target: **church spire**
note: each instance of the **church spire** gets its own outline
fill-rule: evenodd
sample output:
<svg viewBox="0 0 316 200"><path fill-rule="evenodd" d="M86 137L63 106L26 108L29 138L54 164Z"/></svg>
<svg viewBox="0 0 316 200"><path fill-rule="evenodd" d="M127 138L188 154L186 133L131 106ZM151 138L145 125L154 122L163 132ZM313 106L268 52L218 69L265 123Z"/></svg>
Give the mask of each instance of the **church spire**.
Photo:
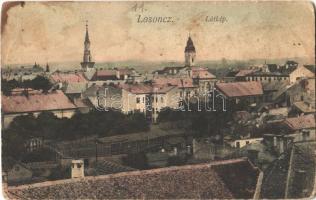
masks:
<svg viewBox="0 0 316 200"><path fill-rule="evenodd" d="M185 49L184 54L185 52L185 66L190 67L194 66L195 61L196 53L195 47L191 38L190 32L189 35Z"/></svg>
<svg viewBox="0 0 316 200"><path fill-rule="evenodd" d="M88 20L86 20L86 32L85 39L85 43L90 43L88 29Z"/></svg>
<svg viewBox="0 0 316 200"><path fill-rule="evenodd" d="M83 68L86 72L86 70L91 69L94 67L94 62L92 62L92 58L90 50L90 42L88 30L88 21L86 21L86 31L84 45L84 49L83 62L81 62L82 69Z"/></svg>

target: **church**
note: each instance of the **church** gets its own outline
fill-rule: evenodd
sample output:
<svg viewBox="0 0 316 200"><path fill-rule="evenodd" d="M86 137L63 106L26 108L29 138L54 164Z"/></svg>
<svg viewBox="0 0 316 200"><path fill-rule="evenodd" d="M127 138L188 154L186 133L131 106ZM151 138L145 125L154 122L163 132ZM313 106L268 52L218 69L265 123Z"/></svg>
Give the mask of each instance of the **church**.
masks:
<svg viewBox="0 0 316 200"><path fill-rule="evenodd" d="M216 80L216 76L209 72L208 68L196 65L196 55L197 57L196 50L193 40L189 34L184 51L184 61L185 61L183 66L170 67L166 67L163 69L154 71L154 80L162 77L164 78L168 77L169 78L175 79L177 78L186 79L188 78L192 80L195 87L194 89L194 93L204 94L210 90L214 85L214 83Z"/></svg>
<svg viewBox="0 0 316 200"><path fill-rule="evenodd" d="M86 22L86 31L84 45L84 49L83 62L81 62L81 66L84 71L89 71L94 68L94 66L95 62L92 62L92 60L90 48L90 42L88 28L88 22Z"/></svg>

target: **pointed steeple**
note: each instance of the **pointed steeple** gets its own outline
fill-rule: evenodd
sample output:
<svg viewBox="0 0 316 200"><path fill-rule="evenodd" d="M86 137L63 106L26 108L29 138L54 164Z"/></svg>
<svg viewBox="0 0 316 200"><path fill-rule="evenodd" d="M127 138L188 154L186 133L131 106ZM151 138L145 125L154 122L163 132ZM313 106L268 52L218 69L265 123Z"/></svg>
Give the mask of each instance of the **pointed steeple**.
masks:
<svg viewBox="0 0 316 200"><path fill-rule="evenodd" d="M195 52L195 48L192 40L190 34L189 35L185 49L185 52Z"/></svg>
<svg viewBox="0 0 316 200"><path fill-rule="evenodd" d="M46 68L46 72L50 72L50 69L47 61Z"/></svg>
<svg viewBox="0 0 316 200"><path fill-rule="evenodd" d="M86 20L86 32L85 39L85 43L88 42L90 43L88 29L88 20Z"/></svg>
<svg viewBox="0 0 316 200"><path fill-rule="evenodd" d="M94 62L92 62L92 58L90 50L90 42L88 28L88 21L86 21L86 31L84 45L84 49L83 62L81 62L81 65L84 70L87 70L89 68L93 68L94 64Z"/></svg>

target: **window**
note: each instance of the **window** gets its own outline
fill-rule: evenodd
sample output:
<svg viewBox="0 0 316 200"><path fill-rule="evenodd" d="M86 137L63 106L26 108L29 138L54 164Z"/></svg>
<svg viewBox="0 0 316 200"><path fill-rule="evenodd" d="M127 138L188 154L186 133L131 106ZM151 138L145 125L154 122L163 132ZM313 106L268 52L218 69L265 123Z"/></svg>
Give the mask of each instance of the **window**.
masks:
<svg viewBox="0 0 316 200"><path fill-rule="evenodd" d="M236 147L239 148L240 148L240 142L236 142Z"/></svg>
<svg viewBox="0 0 316 200"><path fill-rule="evenodd" d="M158 102L158 97L156 97L156 102Z"/></svg>
<svg viewBox="0 0 316 200"><path fill-rule="evenodd" d="M142 98L142 103L146 102L145 101L145 97Z"/></svg>
<svg viewBox="0 0 316 200"><path fill-rule="evenodd" d="M161 97L161 103L165 102L164 101L163 97Z"/></svg>
<svg viewBox="0 0 316 200"><path fill-rule="evenodd" d="M246 144L249 144L249 141L246 141Z"/></svg>
<svg viewBox="0 0 316 200"><path fill-rule="evenodd" d="M136 103L140 103L140 98L138 96L136 99Z"/></svg>

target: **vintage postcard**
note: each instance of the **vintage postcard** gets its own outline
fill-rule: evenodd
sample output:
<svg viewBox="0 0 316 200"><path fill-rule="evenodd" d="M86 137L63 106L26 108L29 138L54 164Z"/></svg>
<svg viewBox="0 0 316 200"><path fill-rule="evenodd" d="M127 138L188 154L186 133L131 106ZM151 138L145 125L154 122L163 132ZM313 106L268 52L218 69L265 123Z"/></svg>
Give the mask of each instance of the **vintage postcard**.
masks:
<svg viewBox="0 0 316 200"><path fill-rule="evenodd" d="M315 4L310 1L244 1L43 1L3 2L1 14L1 152L2 197L6 199L201 199L312 199L316 197L315 68Z"/></svg>

